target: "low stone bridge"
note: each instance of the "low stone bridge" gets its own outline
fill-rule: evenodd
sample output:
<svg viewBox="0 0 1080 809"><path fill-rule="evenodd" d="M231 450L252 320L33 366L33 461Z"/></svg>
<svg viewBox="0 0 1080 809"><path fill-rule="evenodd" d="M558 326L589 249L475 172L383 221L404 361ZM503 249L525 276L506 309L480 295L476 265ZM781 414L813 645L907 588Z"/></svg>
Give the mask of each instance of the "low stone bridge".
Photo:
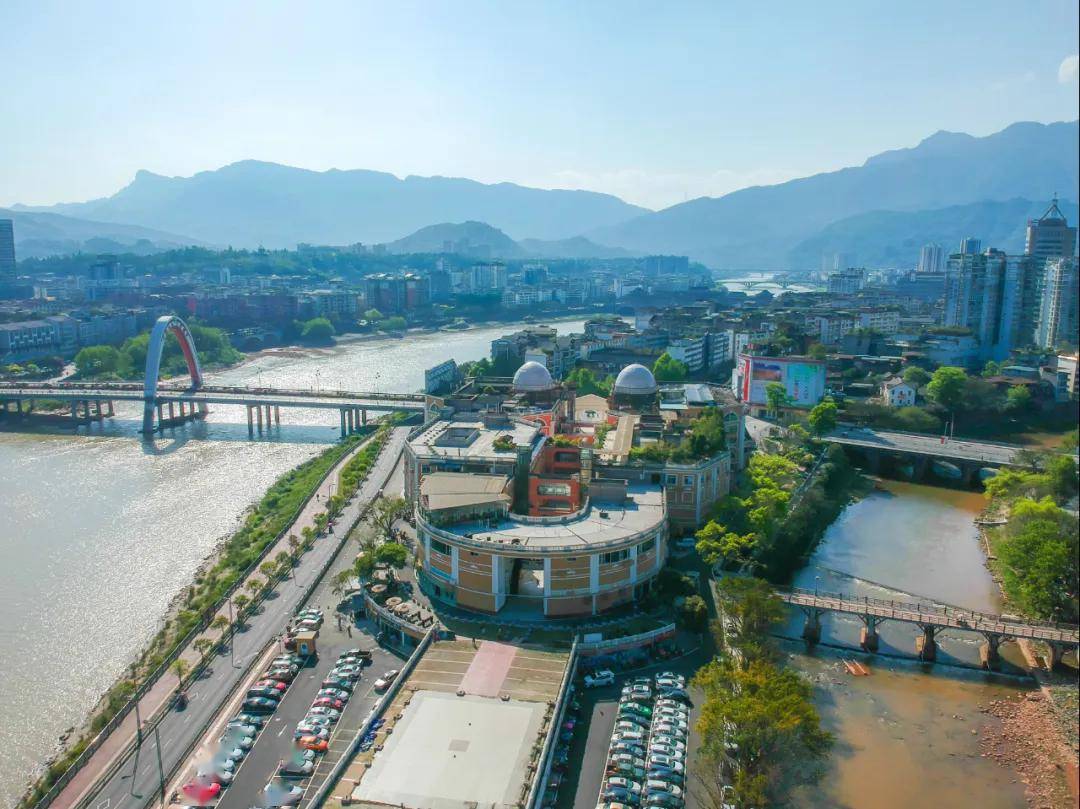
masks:
<svg viewBox="0 0 1080 809"><path fill-rule="evenodd" d="M864 624L859 643L865 651L875 652L878 648L877 626L886 619L918 625L922 630L922 635L916 639L916 653L921 660L932 661L936 658L936 635L945 629L981 633L986 640L981 652L983 664L988 668L996 668L999 662L999 648L1002 641L1024 639L1046 643L1050 650L1051 666L1058 665L1066 651L1080 648L1080 626L1022 619L1011 616L997 615L925 602L906 602L792 588L777 591L777 595L785 602L800 609L807 616L802 637L812 645L820 640L821 618L825 613L844 613L858 616Z"/></svg>

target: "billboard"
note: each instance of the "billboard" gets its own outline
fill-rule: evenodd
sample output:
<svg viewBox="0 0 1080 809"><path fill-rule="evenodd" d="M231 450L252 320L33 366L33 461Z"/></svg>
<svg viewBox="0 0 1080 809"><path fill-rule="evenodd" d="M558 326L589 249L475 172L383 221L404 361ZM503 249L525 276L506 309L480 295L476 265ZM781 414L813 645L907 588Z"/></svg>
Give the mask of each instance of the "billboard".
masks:
<svg viewBox="0 0 1080 809"><path fill-rule="evenodd" d="M740 354L735 373L736 381L735 391L741 400L756 405L767 405L766 388L771 383L783 384L791 404L796 407L812 407L822 400L825 390L826 365L824 361L811 360L803 357L758 357Z"/></svg>

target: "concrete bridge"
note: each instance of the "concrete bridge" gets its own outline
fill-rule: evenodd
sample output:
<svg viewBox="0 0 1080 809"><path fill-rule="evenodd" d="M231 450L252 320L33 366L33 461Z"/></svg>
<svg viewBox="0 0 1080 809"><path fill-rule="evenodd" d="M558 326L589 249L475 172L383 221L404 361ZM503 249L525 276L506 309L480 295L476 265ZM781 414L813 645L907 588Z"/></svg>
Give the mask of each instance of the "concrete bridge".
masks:
<svg viewBox="0 0 1080 809"><path fill-rule="evenodd" d="M342 437L366 424L368 411L396 411L423 412L426 407L424 394L235 387L205 384L191 335L180 318L165 316L159 319L152 332L147 356L146 375L143 383L0 383L0 414L22 413L33 410L35 401L50 400L70 403L72 420L76 425L114 416L114 401L137 401L143 404L143 433L149 435L163 428L206 417L210 403L246 406L249 435L275 422L280 423L280 408L337 409L339 413ZM169 332L177 334L188 366L190 382L183 385L159 383L158 377L165 336Z"/></svg>
<svg viewBox="0 0 1080 809"><path fill-rule="evenodd" d="M865 651L874 652L878 649L878 625L883 621L891 620L914 624L922 629L922 635L916 639L916 653L921 660L932 661L936 658L936 635L945 629L980 633L986 639L981 651L982 663L988 668L996 668L999 662L999 647L1003 641L1023 639L1043 642L1049 647L1051 666L1058 665L1066 651L1080 648L1080 626L1022 619L1005 615L996 615L925 602L905 602L793 588L789 590L778 590L777 594L783 601L800 609L807 617L802 636L811 645L820 641L821 617L827 613L840 613L858 616L864 624L859 643Z"/></svg>
<svg viewBox="0 0 1080 809"><path fill-rule="evenodd" d="M928 465L934 461L946 461L956 466L965 484L982 468L1021 467L1026 465L1016 457L1023 447L1016 445L949 438L937 435L884 430L865 427L842 425L821 440L853 449L864 456L871 468L876 470L883 456L909 462L913 468L913 476L917 479L922 477Z"/></svg>

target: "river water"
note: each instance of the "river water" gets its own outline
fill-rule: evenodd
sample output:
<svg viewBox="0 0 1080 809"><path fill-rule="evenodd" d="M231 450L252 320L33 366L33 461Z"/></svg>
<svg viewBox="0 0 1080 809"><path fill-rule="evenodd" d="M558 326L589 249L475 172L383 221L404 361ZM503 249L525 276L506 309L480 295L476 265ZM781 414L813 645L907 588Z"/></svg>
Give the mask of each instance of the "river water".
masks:
<svg viewBox="0 0 1080 809"><path fill-rule="evenodd" d="M1030 686L1018 678L978 672L980 636L967 633L939 634L938 665L924 664L912 659L917 628L887 621L879 627L880 656L856 653L862 622L856 617L825 616L822 625L822 642L850 648L844 651L823 646L807 655L801 642L783 643L792 664L816 682L818 705L826 726L838 739L820 784L800 792L794 805L802 809L825 806L858 809L897 809L924 806L1012 809L1026 806L1023 787L1015 773L980 755L979 738L996 721L979 707ZM919 596L975 610L1001 611L999 591L986 568L974 519L984 504L980 494L886 480L881 489L851 505L829 529L806 567L794 577L795 586L897 600ZM859 659L872 670L868 677L850 677L840 662L842 657ZM1002 648L1007 670L1019 661L1018 651L1009 643ZM784 634L797 638L802 628L801 616L792 615Z"/></svg>
<svg viewBox="0 0 1080 809"><path fill-rule="evenodd" d="M63 730L79 723L155 632L172 598L191 580L197 568L275 478L339 438L337 411L282 410L282 425L250 440L243 407L214 406L208 420L171 430L152 442L141 441L139 408L119 406L116 418L77 432L63 426L32 433L0 432L0 501L4 523L0 533L0 757L0 806L13 805L36 765L52 753ZM219 384L383 391L417 391L423 386L423 370L447 359L474 360L488 355L491 340L517 327L498 327L344 344L326 350L266 352L236 368L208 376ZM582 331L582 320L558 322L559 331Z"/></svg>

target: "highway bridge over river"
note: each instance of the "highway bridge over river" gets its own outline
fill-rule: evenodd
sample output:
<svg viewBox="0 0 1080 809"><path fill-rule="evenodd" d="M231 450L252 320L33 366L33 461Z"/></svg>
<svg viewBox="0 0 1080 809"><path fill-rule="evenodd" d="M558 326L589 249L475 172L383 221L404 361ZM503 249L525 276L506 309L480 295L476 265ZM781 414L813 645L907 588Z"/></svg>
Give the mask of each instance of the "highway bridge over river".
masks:
<svg viewBox="0 0 1080 809"><path fill-rule="evenodd" d="M975 632L983 635L986 640L981 653L983 664L994 669L999 661L999 648L1002 641L1023 639L1045 642L1050 650L1050 665L1059 664L1065 652L1080 647L1080 626L1038 621L1005 615L997 615L927 602L905 602L793 588L777 591L777 595L788 604L798 607L807 617L802 637L812 644L820 640L822 616L828 613L844 613L858 616L864 624L859 644L867 651L878 651L877 625L886 620L906 622L920 627L923 634L916 639L916 652L921 659L931 661L936 658L936 635L943 630Z"/></svg>
<svg viewBox="0 0 1080 809"><path fill-rule="evenodd" d="M130 401L143 403L143 433L149 435L163 428L206 417L210 404L241 405L246 406L249 435L280 420L280 408L338 409L342 437L366 424L368 411L393 412L425 412L424 394L236 387L204 384L193 340L182 320L164 315L152 330L144 383L0 383L0 414L8 416L33 411L35 401L48 400L69 403L72 422L78 424L113 417L115 401ZM183 386L159 382L158 377L165 336L170 332L178 336L188 367L190 382Z"/></svg>

